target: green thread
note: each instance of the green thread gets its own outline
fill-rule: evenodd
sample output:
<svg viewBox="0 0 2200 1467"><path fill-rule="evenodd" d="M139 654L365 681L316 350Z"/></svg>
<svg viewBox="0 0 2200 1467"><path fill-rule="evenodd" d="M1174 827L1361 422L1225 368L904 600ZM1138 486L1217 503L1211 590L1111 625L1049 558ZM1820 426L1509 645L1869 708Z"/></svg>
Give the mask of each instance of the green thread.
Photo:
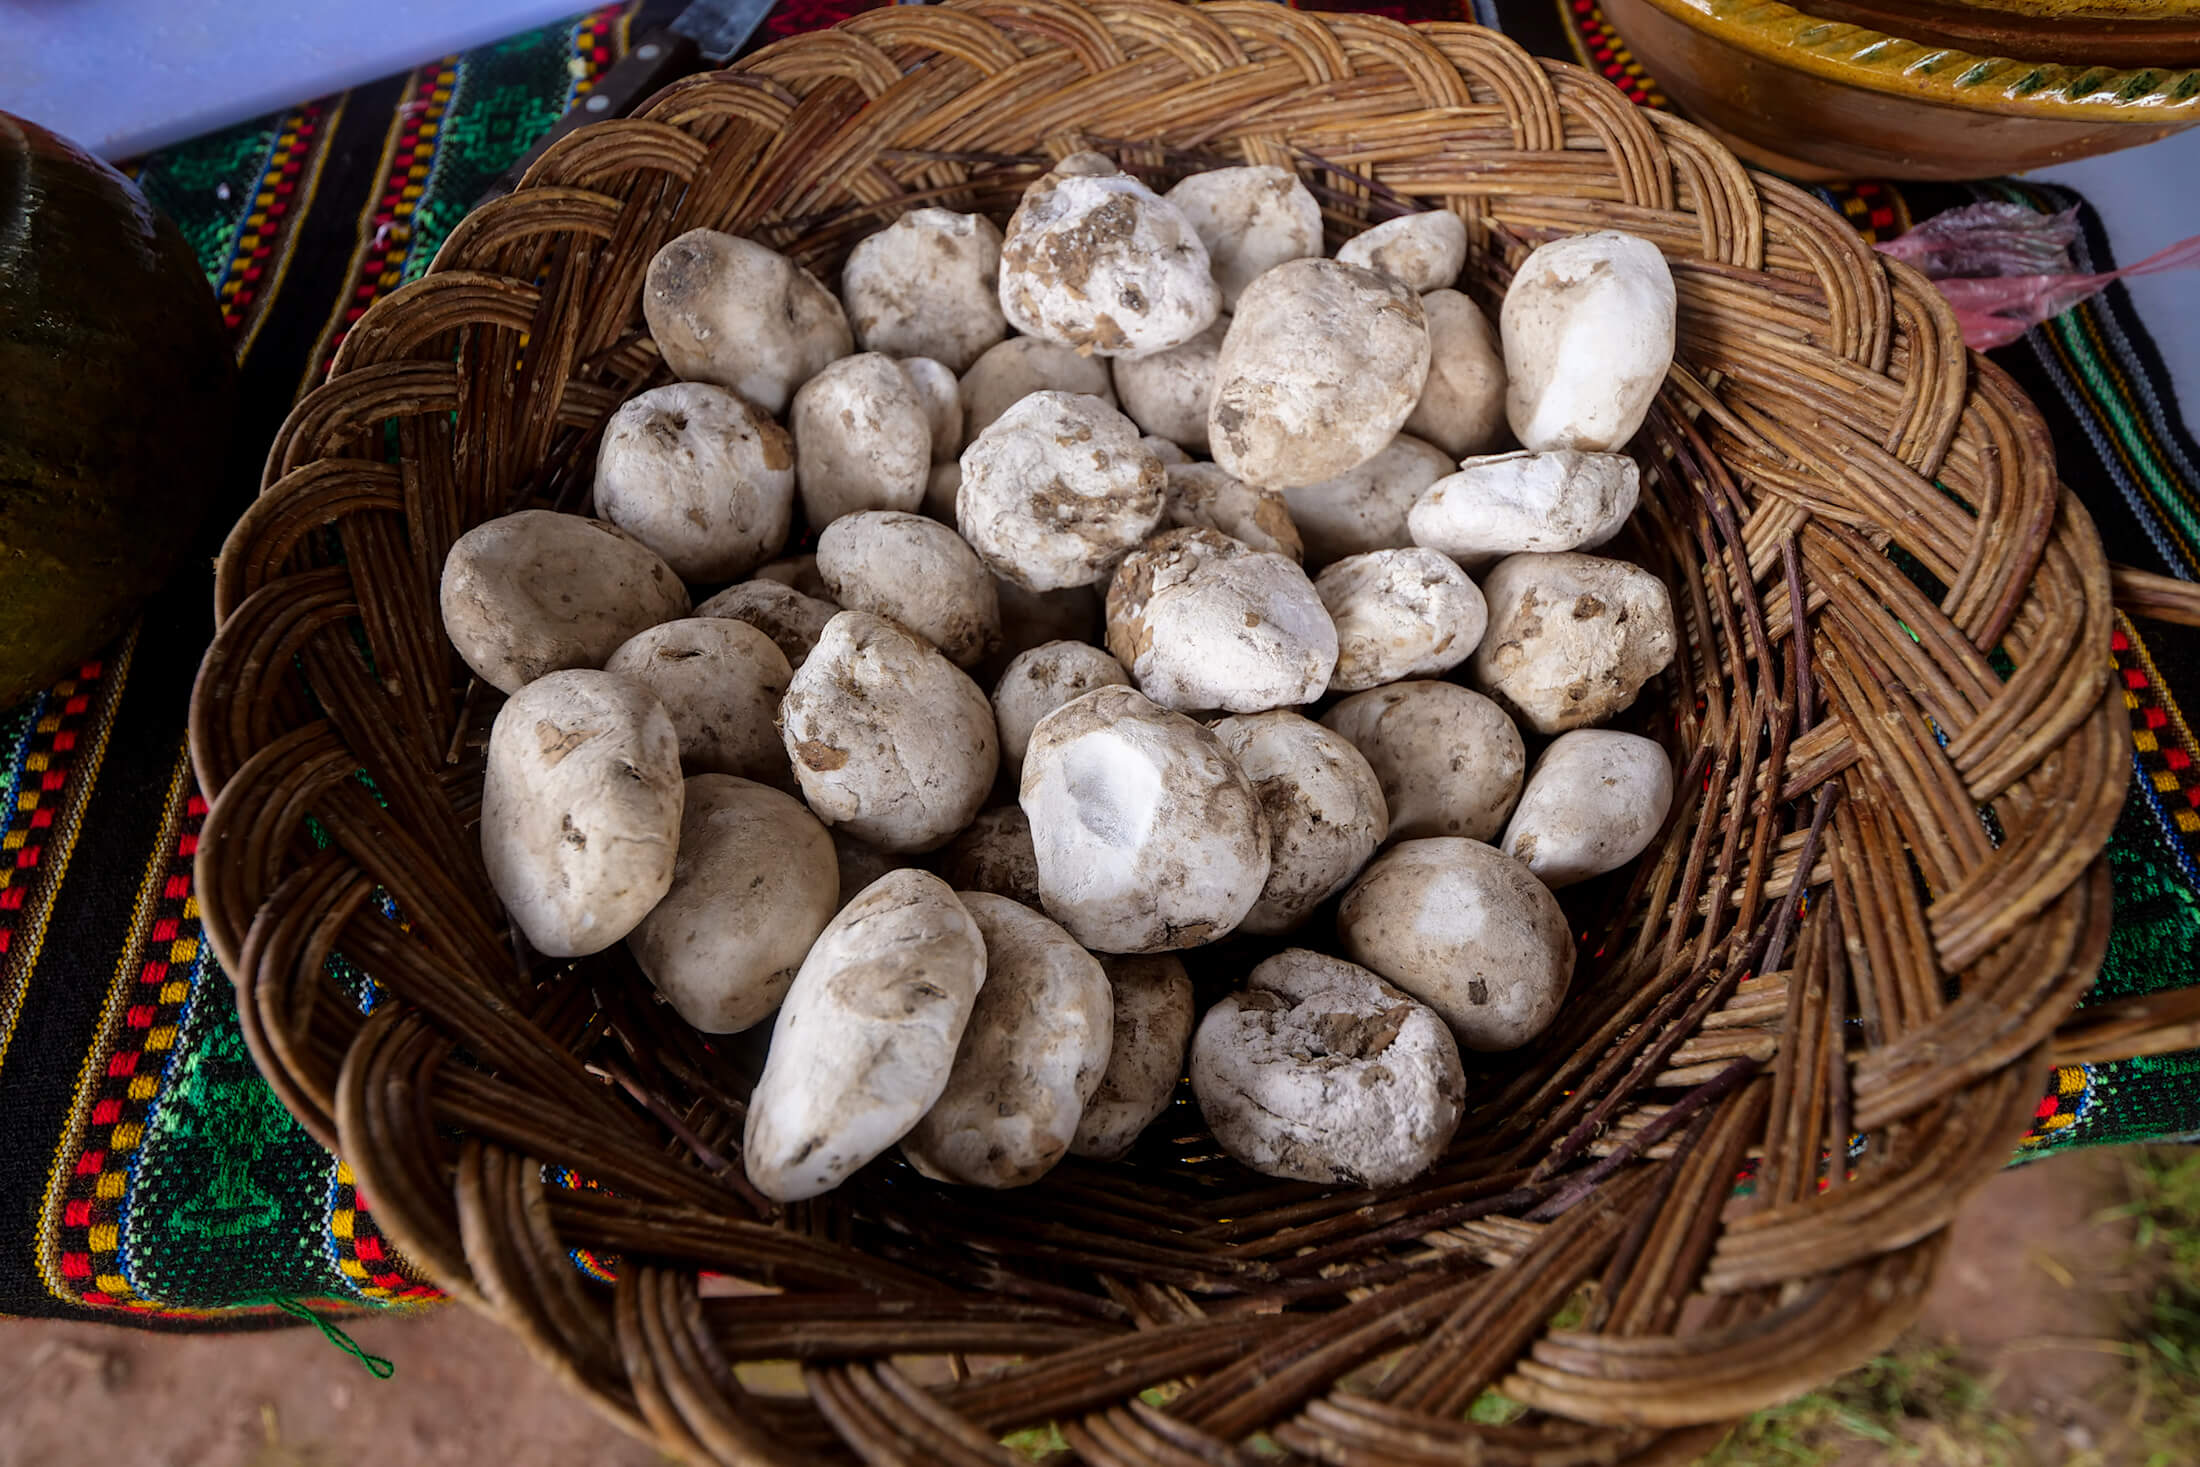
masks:
<svg viewBox="0 0 2200 1467"><path fill-rule="evenodd" d="M357 1359L376 1380L387 1380L394 1376L395 1364L388 1359L368 1352L340 1328L315 1313L303 1304L293 1299L274 1296L270 1301L284 1313L316 1326L327 1340L343 1353Z"/></svg>

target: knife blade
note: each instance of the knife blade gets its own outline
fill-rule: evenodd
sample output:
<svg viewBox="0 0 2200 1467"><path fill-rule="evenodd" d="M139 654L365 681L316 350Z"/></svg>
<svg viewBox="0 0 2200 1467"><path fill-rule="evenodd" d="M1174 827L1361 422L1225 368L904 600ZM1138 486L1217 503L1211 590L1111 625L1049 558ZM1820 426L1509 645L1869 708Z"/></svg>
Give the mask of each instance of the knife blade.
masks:
<svg viewBox="0 0 2200 1467"><path fill-rule="evenodd" d="M509 169L475 201L475 207L511 192L531 165L556 141L590 122L627 115L668 83L705 65L721 65L735 56L770 12L776 0L694 0L666 25L650 30Z"/></svg>

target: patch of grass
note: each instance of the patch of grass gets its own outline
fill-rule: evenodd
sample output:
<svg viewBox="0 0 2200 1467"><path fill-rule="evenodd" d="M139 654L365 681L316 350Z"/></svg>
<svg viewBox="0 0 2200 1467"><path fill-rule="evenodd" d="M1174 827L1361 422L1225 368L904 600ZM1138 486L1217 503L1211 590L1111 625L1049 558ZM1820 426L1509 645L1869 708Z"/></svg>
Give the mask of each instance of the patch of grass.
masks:
<svg viewBox="0 0 2200 1467"><path fill-rule="evenodd" d="M1701 1467L1824 1467L1861 1448L1876 1460L1930 1467L2021 1467L2026 1423L1997 1409L1988 1385L1957 1365L1953 1348L1919 1345L1885 1355L1818 1392L1752 1416L1701 1462Z"/></svg>
<svg viewBox="0 0 2200 1467"><path fill-rule="evenodd" d="M2138 1461L2149 1467L2181 1467L2191 1461L2200 1436L2200 1151L2154 1147L2134 1150L2125 1162L2131 1200L2122 1211L2135 1221L2135 1240L2143 1263L2155 1270L2155 1285L2137 1311L2131 1336L2135 1348L2134 1397L2125 1418L2139 1439Z"/></svg>

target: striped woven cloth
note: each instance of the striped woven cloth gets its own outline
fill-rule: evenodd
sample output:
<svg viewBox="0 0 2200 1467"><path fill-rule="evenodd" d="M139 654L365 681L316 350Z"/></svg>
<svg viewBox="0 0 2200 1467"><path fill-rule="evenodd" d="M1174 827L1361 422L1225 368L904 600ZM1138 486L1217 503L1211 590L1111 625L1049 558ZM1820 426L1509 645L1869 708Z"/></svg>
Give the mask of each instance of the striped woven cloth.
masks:
<svg viewBox="0 0 2200 1467"><path fill-rule="evenodd" d="M204 807L183 754L187 690L210 633L204 572L182 576L129 635L42 696L0 716L0 767L8 812L0 870L0 1314L110 1318L153 1328L237 1328L283 1322L298 1304L323 1315L417 1306L440 1297L385 1241L346 1169L294 1124L256 1073L237 1025L229 985L200 935L191 866ZM244 434L262 446L371 301L420 274L466 206L620 55L634 26L678 8L651 0L649 18L617 5L177 147L144 161L136 173L147 194L183 226L222 305L242 366ZM2115 558L2171 575L2200 576L2200 462L2146 333L2117 287L1998 353L2048 411L2064 476L2092 507ZM2098 994L2119 996L2200 979L2200 773L2178 692L2200 688L2194 644L2177 629L2120 622L2113 653L2126 683L2138 777L2112 846L2118 922ZM2200 1130L2200 1055L2178 1055L2043 1074L2039 1121L2026 1152ZM1578 57L1649 106L1663 99L1585 0L1416 0L1374 8L1399 19L1493 19L1537 51ZM1868 238L1885 238L1936 211L1983 195L2057 209L2078 201L2054 190L1995 183L1918 192L1862 183L1825 194ZM870 0L783 0L766 34L788 34L834 23ZM2099 222L2083 209L2085 269L2109 266ZM240 481L226 512L233 518L253 485Z"/></svg>

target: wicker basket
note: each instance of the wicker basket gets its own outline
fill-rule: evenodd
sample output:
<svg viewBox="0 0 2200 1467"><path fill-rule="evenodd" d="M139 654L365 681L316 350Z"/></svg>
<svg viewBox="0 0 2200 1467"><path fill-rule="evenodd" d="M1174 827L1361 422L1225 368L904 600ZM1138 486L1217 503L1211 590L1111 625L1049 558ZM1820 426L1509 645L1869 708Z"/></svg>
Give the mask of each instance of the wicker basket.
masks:
<svg viewBox="0 0 2200 1467"><path fill-rule="evenodd" d="M880 10L666 90L639 115L565 138L516 192L462 222L425 278L374 305L286 425L219 566L220 621L192 708L193 758L213 805L199 849L199 898L261 1068L304 1125L346 1157L384 1230L451 1292L493 1313L599 1408L685 1462L1001 1464L1003 1433L1053 1422L1077 1461L1194 1466L1290 1457L1349 1464L1683 1462L1737 1416L1817 1384L1884 1346L1914 1316L1958 1204L2009 1159L2052 1056L2139 1047L2154 1016L2118 1009L2054 1044L2104 951L2110 914L2102 850L2128 775L2123 710L2106 697L2110 578L2091 522L2058 485L2042 420L2000 371L1967 353L1940 297L1797 188L1747 172L1700 131L1481 29L1303 12L1256 0L1184 8L1154 0L959 0ZM1459 211L1471 230L1470 286L1490 302L1524 249L1550 234L1617 226L1659 243L1680 284L1680 359L1643 439L1646 497L1624 552L1671 584L1686 646L1644 705L1683 773L1675 818L1634 873L1569 894L1583 960L1558 1027L1525 1053L1477 1059L1468 1118L1447 1158L1412 1188L1378 1194L1273 1184L1216 1157L1187 1099L1123 1165L1072 1164L1019 1193L958 1192L880 1163L831 1196L772 1215L742 1181L737 1146L751 1047L707 1046L667 1017L617 953L563 968L515 957L472 832L491 693L472 685L439 630L435 584L446 548L465 527L524 503L583 504L599 426L620 400L664 375L638 317L639 280L656 246L697 224L757 235L830 277L851 242L922 202L1005 215L1044 159L1090 142L1161 178L1198 156L1292 164L1326 202L1334 235L1423 201ZM334 952L379 985L370 1013L331 975ZM1468 1415L1490 1388L1530 1409L1505 1426ZM574 1269L571 1250L617 1258L611 1287Z"/></svg>

